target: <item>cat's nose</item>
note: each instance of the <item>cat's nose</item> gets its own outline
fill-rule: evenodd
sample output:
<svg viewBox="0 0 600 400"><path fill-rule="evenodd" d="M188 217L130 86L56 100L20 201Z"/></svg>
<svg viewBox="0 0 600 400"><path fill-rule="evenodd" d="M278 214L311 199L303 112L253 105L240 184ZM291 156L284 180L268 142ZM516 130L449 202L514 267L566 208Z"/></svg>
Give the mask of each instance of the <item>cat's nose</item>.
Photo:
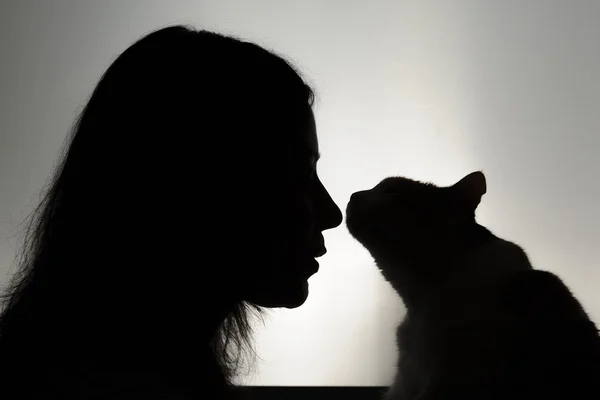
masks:
<svg viewBox="0 0 600 400"><path fill-rule="evenodd" d="M360 191L353 193L350 198L350 201L359 201L362 196L363 198L366 192L367 191Z"/></svg>

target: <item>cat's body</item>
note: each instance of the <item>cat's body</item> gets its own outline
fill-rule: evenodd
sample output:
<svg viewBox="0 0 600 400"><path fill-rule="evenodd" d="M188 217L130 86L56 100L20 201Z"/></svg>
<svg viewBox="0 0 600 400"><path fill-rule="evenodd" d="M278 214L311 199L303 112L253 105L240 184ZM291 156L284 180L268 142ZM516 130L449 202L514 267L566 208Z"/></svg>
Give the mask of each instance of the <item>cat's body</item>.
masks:
<svg viewBox="0 0 600 400"><path fill-rule="evenodd" d="M414 399L433 386L466 385L474 381L483 382L492 372L482 367L484 363L497 366L506 350L507 343L499 343L499 331L507 326L509 315L498 315L501 308L498 303L499 292L497 282L505 280L512 272L532 270L519 248L513 248L510 243L499 241L484 245L481 252L502 253L502 258L487 270L476 269L481 257L475 257L472 261L472 268L467 268L469 272L436 286L435 291L426 293L423 297L411 300L414 306L407 310L407 314L397 331L397 342L401 356L399 360L397 376L387 395L388 399Z"/></svg>
<svg viewBox="0 0 600 400"><path fill-rule="evenodd" d="M371 252L384 277L392 284L407 306L407 314L397 333L400 356L396 378L386 395L387 400L488 399L548 399L571 398L581 392L597 391L583 398L600 398L600 340L596 329L579 304L559 278L548 272L534 270L523 250L517 245L499 238L475 222L474 212L486 188L484 174L473 173L454 186L443 188L402 178L388 178L372 189L353 196L347 210L347 224L351 234Z"/></svg>

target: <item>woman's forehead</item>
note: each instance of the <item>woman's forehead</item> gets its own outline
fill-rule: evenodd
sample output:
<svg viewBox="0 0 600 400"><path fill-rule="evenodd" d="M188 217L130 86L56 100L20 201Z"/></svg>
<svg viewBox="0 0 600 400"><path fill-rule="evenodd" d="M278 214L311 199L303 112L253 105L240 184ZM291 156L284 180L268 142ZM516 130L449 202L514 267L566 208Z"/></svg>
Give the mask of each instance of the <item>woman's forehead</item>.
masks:
<svg viewBox="0 0 600 400"><path fill-rule="evenodd" d="M315 163L319 157L319 149L317 133L316 122L312 110L310 110L306 132L305 131L306 138L306 142L308 149L309 155L315 158Z"/></svg>
<svg viewBox="0 0 600 400"><path fill-rule="evenodd" d="M308 162L312 163L316 163L320 157L316 124L311 110L307 122L306 118L303 122L296 125L296 129L292 128L286 132L281 132L274 137L277 144L273 143L270 147L269 152L275 152L279 156L290 161L293 164L299 162L303 164Z"/></svg>

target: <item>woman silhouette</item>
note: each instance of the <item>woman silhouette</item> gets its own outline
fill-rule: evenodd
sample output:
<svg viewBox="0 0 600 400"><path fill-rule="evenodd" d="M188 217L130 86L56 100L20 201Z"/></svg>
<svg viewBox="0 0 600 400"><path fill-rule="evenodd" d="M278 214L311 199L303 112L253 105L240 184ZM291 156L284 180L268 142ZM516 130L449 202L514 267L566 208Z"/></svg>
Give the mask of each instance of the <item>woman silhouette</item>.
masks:
<svg viewBox="0 0 600 400"><path fill-rule="evenodd" d="M76 123L49 187L29 222L18 271L4 294L4 307L0 319L1 389L9 399L153 399L223 398L235 373L241 351L250 343L250 312L266 307L299 307L308 296L307 279L319 269L315 258L325 253L322 231L339 226L343 217L317 176L318 144L312 106L313 92L289 63L257 45L214 33L176 25L150 33L128 48L108 67Z"/></svg>

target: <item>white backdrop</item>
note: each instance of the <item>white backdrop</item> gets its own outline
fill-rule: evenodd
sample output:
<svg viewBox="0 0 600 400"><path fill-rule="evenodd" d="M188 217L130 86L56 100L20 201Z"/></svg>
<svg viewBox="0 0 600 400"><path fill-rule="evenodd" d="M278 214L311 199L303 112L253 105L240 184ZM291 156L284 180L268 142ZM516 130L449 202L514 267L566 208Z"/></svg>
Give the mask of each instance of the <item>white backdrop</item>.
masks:
<svg viewBox="0 0 600 400"><path fill-rule="evenodd" d="M272 0L157 1L7 0L0 2L0 269L3 278L14 258L19 224L38 200L37 194L47 180L67 132L103 71L118 54L146 32L171 24L184 23L250 38L283 54L296 63L318 90L316 114L323 157L318 168L323 181L342 210L353 191L370 187L387 175L399 174L449 185L472 170L483 169L488 179L488 191L478 212L479 220L499 235L523 245L538 268L557 272L566 280L596 319L600 317L598 258L600 184L597 180L600 118L600 23L600 2L581 0L428 1ZM271 385L386 385L392 378L396 356L393 330L403 315L402 304L376 270L368 254L341 228L325 233L329 253L321 261L321 272L311 279L311 296L301 309L272 312L264 327L257 326L257 347L260 357L255 374L243 378L241 382Z"/></svg>

